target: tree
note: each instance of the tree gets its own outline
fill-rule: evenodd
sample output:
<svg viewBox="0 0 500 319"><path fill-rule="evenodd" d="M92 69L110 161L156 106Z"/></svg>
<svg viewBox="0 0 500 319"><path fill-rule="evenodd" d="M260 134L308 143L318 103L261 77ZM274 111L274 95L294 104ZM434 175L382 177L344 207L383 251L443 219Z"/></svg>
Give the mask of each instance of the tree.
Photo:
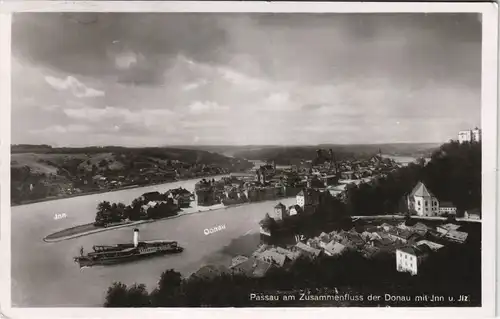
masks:
<svg viewBox="0 0 500 319"><path fill-rule="evenodd" d="M108 288L104 305L106 307L147 307L151 305L149 295L144 284L134 284L129 288L124 284L120 282L114 282L112 286Z"/></svg>
<svg viewBox="0 0 500 319"><path fill-rule="evenodd" d="M137 205L130 205L125 207L124 214L125 218L127 218L132 221L137 221L141 219L141 206Z"/></svg>
<svg viewBox="0 0 500 319"><path fill-rule="evenodd" d="M106 167L108 164L109 163L105 160L107 159L103 159L99 162L98 166L102 168L102 167Z"/></svg>
<svg viewBox="0 0 500 319"><path fill-rule="evenodd" d="M127 304L131 307L147 307L151 306L151 304L150 297L145 285L143 284L134 284L128 289L127 294Z"/></svg>
<svg viewBox="0 0 500 319"><path fill-rule="evenodd" d="M127 286L124 284L120 282L114 282L111 287L108 288L104 305L104 307L127 307L128 305L127 294Z"/></svg>
<svg viewBox="0 0 500 319"><path fill-rule="evenodd" d="M180 306L180 298L181 286L183 283L182 277L180 273L173 270L174 269L170 269L163 272L159 279L157 288L151 293L151 298L153 306L159 307L176 306Z"/></svg>
<svg viewBox="0 0 500 319"><path fill-rule="evenodd" d="M109 223L113 222L112 211L112 206L109 201L104 201L99 203L97 207L97 211L95 221L94 225L98 226L105 226Z"/></svg>

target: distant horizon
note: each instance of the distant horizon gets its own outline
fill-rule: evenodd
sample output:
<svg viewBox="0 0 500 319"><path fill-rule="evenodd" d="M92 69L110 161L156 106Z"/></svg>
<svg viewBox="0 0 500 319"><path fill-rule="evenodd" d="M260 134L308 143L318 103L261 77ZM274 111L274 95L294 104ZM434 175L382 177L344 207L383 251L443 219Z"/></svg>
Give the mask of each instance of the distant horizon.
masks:
<svg viewBox="0 0 500 319"><path fill-rule="evenodd" d="M239 144L241 145L233 144L195 144L189 145L183 144L161 145L140 146L126 145L61 145L56 145L45 143L38 144L26 143L11 143L11 146L49 146L53 148L83 148L100 147L104 148L109 147L138 148L164 148L187 147L299 147L332 146L379 145L401 145L424 144L443 144L455 139L449 139L451 140L440 142L398 142L368 143L351 143L347 144L331 143L307 144L258 144Z"/></svg>

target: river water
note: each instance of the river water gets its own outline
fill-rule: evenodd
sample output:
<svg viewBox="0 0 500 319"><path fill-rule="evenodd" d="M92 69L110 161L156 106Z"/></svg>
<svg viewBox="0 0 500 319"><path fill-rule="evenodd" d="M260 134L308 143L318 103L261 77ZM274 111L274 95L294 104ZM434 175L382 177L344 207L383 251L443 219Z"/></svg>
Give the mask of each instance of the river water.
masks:
<svg viewBox="0 0 500 319"><path fill-rule="evenodd" d="M214 256L219 255L224 248L253 234L253 238L258 237L259 227L258 223L279 201L268 201L184 215L177 218L139 225L141 240L166 239L177 240L185 249L182 254L164 256L121 265L96 267L80 269L73 261L82 246L87 250L97 244L110 244L132 242L132 226L54 243L45 243L42 239L49 234L73 226L94 221L97 204L104 200L128 204L145 192L156 191L164 192L171 188L183 187L193 192L196 180L189 180L145 187L37 203L13 207L11 215L12 245L12 306L17 307L98 307L102 306L107 288L115 281L120 281L128 285L135 283L144 283L150 292L155 286L163 270L173 268L186 276L195 271ZM225 224L225 229L209 235L204 234L205 229L214 227ZM287 206L295 202L294 197L281 200ZM64 213L68 216L63 219L55 220L53 215ZM194 207L188 211L197 211L198 207Z"/></svg>
<svg viewBox="0 0 500 319"><path fill-rule="evenodd" d="M406 166L411 163L415 163L417 160L417 158L415 157L405 156L387 155L382 155L382 157L392 159L398 163L402 164L402 165ZM430 162L430 158L425 158L426 163Z"/></svg>

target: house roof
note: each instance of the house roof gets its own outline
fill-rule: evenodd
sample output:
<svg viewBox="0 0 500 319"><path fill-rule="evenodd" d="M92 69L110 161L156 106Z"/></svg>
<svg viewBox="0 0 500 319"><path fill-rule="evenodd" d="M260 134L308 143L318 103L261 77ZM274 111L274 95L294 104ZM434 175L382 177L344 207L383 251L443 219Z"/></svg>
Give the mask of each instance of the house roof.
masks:
<svg viewBox="0 0 500 319"><path fill-rule="evenodd" d="M269 250L267 250L263 252L257 257L261 260L268 262L272 261L281 267L285 264L287 258L286 255L281 254L275 251Z"/></svg>
<svg viewBox="0 0 500 319"><path fill-rule="evenodd" d="M231 267L229 268L232 268L248 260L248 257L240 255L235 257L232 260Z"/></svg>
<svg viewBox="0 0 500 319"><path fill-rule="evenodd" d="M423 254L427 254L432 253L433 250L432 250L430 246L425 243L422 243L418 245L415 247L423 253Z"/></svg>
<svg viewBox="0 0 500 319"><path fill-rule="evenodd" d="M445 246L428 240L422 240L418 242L417 241L417 246L419 246L423 244L427 245L429 247L433 250L437 250Z"/></svg>
<svg viewBox="0 0 500 319"><path fill-rule="evenodd" d="M273 250L288 257L291 260L295 260L300 254L296 252L290 251L292 250L285 249L281 247L277 247L270 250L273 251Z"/></svg>
<svg viewBox="0 0 500 319"><path fill-rule="evenodd" d="M460 241L462 241L462 242L466 240L468 236L468 233L454 230L450 230L449 232L445 234L446 237Z"/></svg>
<svg viewBox="0 0 500 319"><path fill-rule="evenodd" d="M270 263L252 257L250 258L244 262L234 267L233 269L236 269L242 272L248 276L253 276L260 277L264 276L268 269L272 266Z"/></svg>
<svg viewBox="0 0 500 319"><path fill-rule="evenodd" d="M414 246L406 246L408 247L403 247L398 249L396 249L404 252L418 257L426 255L428 252L426 248L421 249ZM427 248L429 248L428 245Z"/></svg>
<svg viewBox="0 0 500 319"><path fill-rule="evenodd" d="M446 224L438 226L439 227L449 231L455 231L457 230L462 226L454 224L450 223L449 223L447 224Z"/></svg>
<svg viewBox="0 0 500 319"><path fill-rule="evenodd" d="M302 190L295 196L304 196L304 191Z"/></svg>
<svg viewBox="0 0 500 319"><path fill-rule="evenodd" d="M408 239L412 234L412 233L406 230L402 229L399 229L395 228L397 229L392 229L387 232L390 234L401 238Z"/></svg>
<svg viewBox="0 0 500 319"><path fill-rule="evenodd" d="M381 239L375 239L374 241L379 243L379 244L383 246L387 246L392 245L392 241L388 238L384 237L381 237Z"/></svg>
<svg viewBox="0 0 500 319"><path fill-rule="evenodd" d="M318 255L319 255L321 251L319 250L302 243L303 242L300 242L296 244L296 247L306 252L317 256Z"/></svg>
<svg viewBox="0 0 500 319"><path fill-rule="evenodd" d="M327 251L332 253L333 254L340 254L346 247L340 243L333 241L332 241L326 245L324 249Z"/></svg>
<svg viewBox="0 0 500 319"><path fill-rule="evenodd" d="M426 197L435 197L422 182L418 182L418 183L415 187L411 193L411 196Z"/></svg>
<svg viewBox="0 0 500 319"><path fill-rule="evenodd" d="M429 228L426 225L420 222L417 222L415 225L411 226L410 227L414 229L419 229L426 230Z"/></svg>

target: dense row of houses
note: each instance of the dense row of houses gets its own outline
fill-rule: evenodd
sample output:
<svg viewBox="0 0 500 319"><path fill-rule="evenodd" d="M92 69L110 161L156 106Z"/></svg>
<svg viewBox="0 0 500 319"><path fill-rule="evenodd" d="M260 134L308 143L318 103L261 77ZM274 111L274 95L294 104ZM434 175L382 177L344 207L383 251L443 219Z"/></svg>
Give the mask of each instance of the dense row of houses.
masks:
<svg viewBox="0 0 500 319"><path fill-rule="evenodd" d="M155 192L151 192L145 193L137 199L144 204L141 207L141 214L147 215L148 210L156 207L159 205L168 205L174 207L178 209L190 207L191 202L194 200L194 194L186 189L179 187L180 188L170 189L164 193Z"/></svg>
<svg viewBox="0 0 500 319"><path fill-rule="evenodd" d="M279 198L296 196L303 189L314 189L320 191L328 191L337 198L345 199L346 186L350 184L358 185L362 183L369 183L388 174L400 166L391 159L383 158L380 153L367 160L352 160L334 161L334 153L330 151L329 159L321 163L315 163L315 161L302 161L295 165L282 166L278 168L275 162L265 164L246 172L231 173L228 177L217 180L203 180L197 183L196 190L198 205L207 206L223 203L228 205L254 201L271 200Z"/></svg>

